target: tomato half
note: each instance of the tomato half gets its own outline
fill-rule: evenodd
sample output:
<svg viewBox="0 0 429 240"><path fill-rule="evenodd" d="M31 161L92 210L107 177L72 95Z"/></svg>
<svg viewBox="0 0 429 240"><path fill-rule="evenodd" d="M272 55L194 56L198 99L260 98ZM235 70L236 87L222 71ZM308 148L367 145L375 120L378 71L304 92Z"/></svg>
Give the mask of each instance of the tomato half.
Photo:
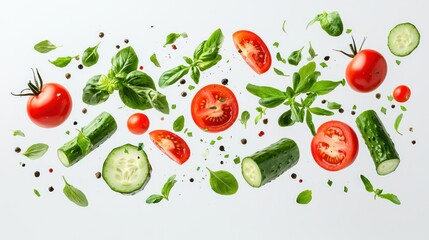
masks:
<svg viewBox="0 0 429 240"><path fill-rule="evenodd" d="M218 84L212 84L204 87L197 92L194 97L191 104L191 114L194 121L197 126L202 129L209 132L219 132L227 129L237 120L239 109L237 99L232 91L226 87Z"/></svg>
<svg viewBox="0 0 429 240"><path fill-rule="evenodd" d="M150 131L149 135L152 142L165 154L171 159L178 163L180 165L184 163L189 159L190 155L190 149L187 144L182 138L175 134L169 131L165 130L155 130L151 132Z"/></svg>
<svg viewBox="0 0 429 240"><path fill-rule="evenodd" d="M350 87L356 91L361 92L370 92L376 89L382 84L385 79L387 72L387 63L384 57L378 52L374 50L370 49L364 49L357 53L349 63L346 69L346 79Z"/></svg>
<svg viewBox="0 0 429 240"><path fill-rule="evenodd" d="M333 120L324 123L318 128L317 133L313 138L311 144L311 152L316 163L323 168L330 171L337 171L345 168L354 162L357 156L359 147L357 135L352 128L343 122Z"/></svg>
<svg viewBox="0 0 429 240"><path fill-rule="evenodd" d="M128 118L127 123L127 127L131 133L138 135L144 134L148 129L150 124L149 118L144 114L142 113L134 113Z"/></svg>
<svg viewBox="0 0 429 240"><path fill-rule="evenodd" d="M393 98L398 102L407 102L411 95L411 91L410 88L404 85L400 85L396 87L393 92Z"/></svg>
<svg viewBox="0 0 429 240"><path fill-rule="evenodd" d="M233 40L236 48L247 63L256 73L260 74L264 73L270 69L271 65L271 55L268 48L264 42L259 36L254 33L250 31L245 30L241 30L233 33Z"/></svg>

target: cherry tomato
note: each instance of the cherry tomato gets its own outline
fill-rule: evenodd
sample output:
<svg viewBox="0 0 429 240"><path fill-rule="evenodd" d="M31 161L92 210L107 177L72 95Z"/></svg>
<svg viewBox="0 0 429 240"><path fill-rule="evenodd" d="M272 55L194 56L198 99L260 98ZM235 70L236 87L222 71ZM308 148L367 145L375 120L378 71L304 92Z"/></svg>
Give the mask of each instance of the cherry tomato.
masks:
<svg viewBox="0 0 429 240"><path fill-rule="evenodd" d="M350 87L356 91L361 92L370 92L376 89L382 84L385 79L387 72L387 63L384 57L378 52L374 50L368 49L364 49L355 54L353 58L349 63L346 69L346 79Z"/></svg>
<svg viewBox="0 0 429 240"><path fill-rule="evenodd" d="M134 134L139 135L143 134L148 130L150 123L150 122L148 118L145 114L141 113L134 113L128 118L127 122L127 126L130 132Z"/></svg>
<svg viewBox="0 0 429 240"><path fill-rule="evenodd" d="M233 33L233 40L236 48L240 53L243 58L247 63L256 73L260 74L264 73L270 69L271 63L271 56L268 48L264 42L259 36L252 32L245 30L241 30Z"/></svg>
<svg viewBox="0 0 429 240"><path fill-rule="evenodd" d="M337 171L345 168L354 162L357 156L359 147L358 140L356 134L352 128L343 122L333 120L324 123L318 128L317 133L313 138L311 144L311 152L316 163L323 168L330 171Z"/></svg>
<svg viewBox="0 0 429 240"><path fill-rule="evenodd" d="M226 87L218 84L212 84L204 87L197 92L194 97L191 104L191 114L194 121L199 128L209 132L219 132L228 129L236 120L239 112L237 99L232 91Z"/></svg>
<svg viewBox="0 0 429 240"><path fill-rule="evenodd" d="M165 130L156 130L149 133L150 138L153 143L165 154L171 159L178 163L180 165L184 163L189 159L190 155L190 150L186 142L182 138L175 134L169 131Z"/></svg>
<svg viewBox="0 0 429 240"><path fill-rule="evenodd" d="M411 91L410 88L404 85L399 85L401 86L398 86L394 89L393 94L394 99L398 102L405 102L409 99L411 95Z"/></svg>

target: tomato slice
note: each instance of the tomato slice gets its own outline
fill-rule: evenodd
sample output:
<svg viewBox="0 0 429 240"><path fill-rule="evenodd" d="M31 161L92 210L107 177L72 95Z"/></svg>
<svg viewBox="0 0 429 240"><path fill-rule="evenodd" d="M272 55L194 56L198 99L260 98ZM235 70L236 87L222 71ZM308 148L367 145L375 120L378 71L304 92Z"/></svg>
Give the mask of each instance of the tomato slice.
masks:
<svg viewBox="0 0 429 240"><path fill-rule="evenodd" d="M247 63L256 73L260 74L264 73L270 69L271 65L271 55L268 48L264 42L259 36L254 33L250 31L245 30L241 30L233 33L233 40L236 48Z"/></svg>
<svg viewBox="0 0 429 240"><path fill-rule="evenodd" d="M313 138L311 144L311 150L313 157L318 165L323 168L330 171L337 171L345 168L354 162L357 156L359 147L356 134L352 128L343 122L333 120L324 123L318 128L317 133Z"/></svg>
<svg viewBox="0 0 429 240"><path fill-rule="evenodd" d="M180 165L184 163L189 159L190 155L190 149L186 142L182 138L175 134L169 131L165 130L155 130L151 132L150 131L149 135L152 142L165 154L171 159L178 163Z"/></svg>
<svg viewBox="0 0 429 240"><path fill-rule="evenodd" d="M232 91L223 85L216 84L212 84L204 87L197 92L194 97L191 104L191 114L194 121L197 126L202 129L209 132L219 132L228 129L236 120L239 112L237 99Z"/></svg>

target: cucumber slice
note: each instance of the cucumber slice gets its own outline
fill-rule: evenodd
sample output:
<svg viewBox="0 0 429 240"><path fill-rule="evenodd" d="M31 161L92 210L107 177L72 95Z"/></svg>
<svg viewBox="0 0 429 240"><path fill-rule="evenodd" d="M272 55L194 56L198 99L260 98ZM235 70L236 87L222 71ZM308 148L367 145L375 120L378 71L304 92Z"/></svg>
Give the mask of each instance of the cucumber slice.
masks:
<svg viewBox="0 0 429 240"><path fill-rule="evenodd" d="M151 167L145 152L136 146L129 144L124 145L116 148L111 151L104 162L102 170L102 177L109 187L114 191L128 195L133 195L142 190L143 190L150 178L151 171Z"/></svg>
<svg viewBox="0 0 429 240"><path fill-rule="evenodd" d="M391 53L397 56L401 57L406 56L410 54L416 49L419 44L420 40L420 34L417 28L413 24L409 23L402 23L395 26L390 32L388 36L388 46Z"/></svg>
<svg viewBox="0 0 429 240"><path fill-rule="evenodd" d="M378 175L386 175L396 170L400 162L399 156L395 148L394 144L378 116L374 110L368 110L361 113L356 119L356 123L369 150L377 171Z"/></svg>
<svg viewBox="0 0 429 240"><path fill-rule="evenodd" d="M242 173L244 178L249 185L253 187L258 188L267 183L277 178L287 170L296 165L299 159L299 150L297 145L292 139L284 138L262 150L257 152L250 156L243 159L242 164Z"/></svg>

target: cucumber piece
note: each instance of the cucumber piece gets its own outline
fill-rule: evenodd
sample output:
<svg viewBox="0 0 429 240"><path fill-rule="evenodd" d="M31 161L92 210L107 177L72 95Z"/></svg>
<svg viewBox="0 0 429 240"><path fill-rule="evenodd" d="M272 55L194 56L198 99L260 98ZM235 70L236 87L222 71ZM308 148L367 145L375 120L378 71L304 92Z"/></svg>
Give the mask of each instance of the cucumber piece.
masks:
<svg viewBox="0 0 429 240"><path fill-rule="evenodd" d="M395 26L390 32L388 36L388 46L391 53L397 56L401 57L406 56L410 54L416 49L419 44L420 40L420 34L417 28L413 24L409 23L402 23Z"/></svg>
<svg viewBox="0 0 429 240"><path fill-rule="evenodd" d="M377 173L380 175L386 175L396 170L400 162L399 155L396 150L394 144L380 119L374 110L368 110L363 112L356 118L356 122L357 126L361 133L366 145L367 145L376 168Z"/></svg>
<svg viewBox="0 0 429 240"><path fill-rule="evenodd" d="M296 165L299 159L299 150L297 144L292 140L287 138L283 138L275 143L257 152L250 156L246 157L242 160L242 175L248 184L253 187L258 188L275 179L289 169Z"/></svg>
<svg viewBox="0 0 429 240"><path fill-rule="evenodd" d="M104 162L102 170L102 177L107 184L113 191L129 195L133 195L142 190L150 179L151 167L146 154L144 151L136 146L129 144L124 145L116 148L111 151Z"/></svg>
<svg viewBox="0 0 429 240"><path fill-rule="evenodd" d="M86 126L82 130L82 134L91 142L92 146L87 154L95 149L113 135L117 128L117 124L114 118L107 112L104 112L99 115ZM70 141L66 143L60 148L57 151L57 155L59 159L64 166L69 167L76 163L86 156L79 145L77 136Z"/></svg>

